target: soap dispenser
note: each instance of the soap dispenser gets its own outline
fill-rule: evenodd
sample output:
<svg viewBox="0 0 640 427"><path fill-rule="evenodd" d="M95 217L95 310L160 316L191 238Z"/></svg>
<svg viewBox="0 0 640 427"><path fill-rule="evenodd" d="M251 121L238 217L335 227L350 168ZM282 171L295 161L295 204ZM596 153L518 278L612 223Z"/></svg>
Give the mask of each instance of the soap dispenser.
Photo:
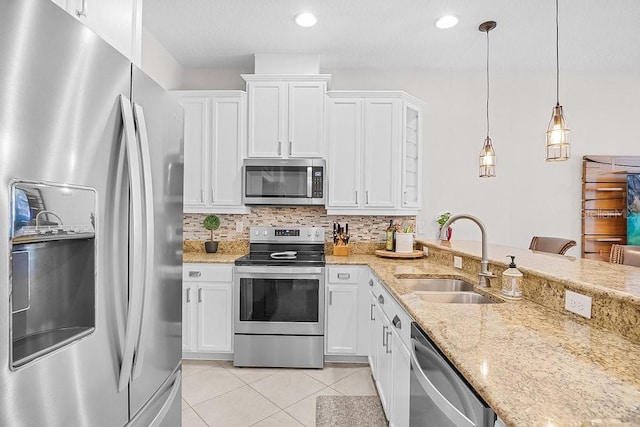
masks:
<svg viewBox="0 0 640 427"><path fill-rule="evenodd" d="M523 275L517 268L515 262L515 256L508 255L511 259L511 263L509 264L509 268L502 273L502 295L507 298L512 299L522 299L522 289Z"/></svg>

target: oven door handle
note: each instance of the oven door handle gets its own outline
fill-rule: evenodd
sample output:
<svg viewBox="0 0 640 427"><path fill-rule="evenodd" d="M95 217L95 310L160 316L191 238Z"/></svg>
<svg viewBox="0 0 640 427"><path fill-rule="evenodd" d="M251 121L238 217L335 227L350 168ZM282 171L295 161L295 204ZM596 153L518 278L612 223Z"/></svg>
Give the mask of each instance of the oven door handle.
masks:
<svg viewBox="0 0 640 427"><path fill-rule="evenodd" d="M288 277L313 274L320 275L324 273L324 267L307 267L275 266L235 266L235 273L240 274L248 275L249 277L253 277L253 275L268 275L269 277L280 276Z"/></svg>

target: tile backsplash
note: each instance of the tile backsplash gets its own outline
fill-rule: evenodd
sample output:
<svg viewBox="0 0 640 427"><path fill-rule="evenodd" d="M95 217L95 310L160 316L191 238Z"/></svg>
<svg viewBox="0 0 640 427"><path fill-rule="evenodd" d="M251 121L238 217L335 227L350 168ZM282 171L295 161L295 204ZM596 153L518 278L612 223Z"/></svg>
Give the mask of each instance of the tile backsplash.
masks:
<svg viewBox="0 0 640 427"><path fill-rule="evenodd" d="M328 237L334 220L344 226L345 222L349 224L349 232L352 242L383 242L385 238L384 234L390 220L405 226L411 225L415 226L416 216L361 216L327 215L326 209L322 207L253 207L250 214L217 214L221 223L220 228L214 232L215 239L223 241L248 240L250 226L288 226L325 227ZM194 213L183 214L184 240L209 240L210 232L203 227L202 222L208 214ZM236 222L242 222L242 232L236 232Z"/></svg>

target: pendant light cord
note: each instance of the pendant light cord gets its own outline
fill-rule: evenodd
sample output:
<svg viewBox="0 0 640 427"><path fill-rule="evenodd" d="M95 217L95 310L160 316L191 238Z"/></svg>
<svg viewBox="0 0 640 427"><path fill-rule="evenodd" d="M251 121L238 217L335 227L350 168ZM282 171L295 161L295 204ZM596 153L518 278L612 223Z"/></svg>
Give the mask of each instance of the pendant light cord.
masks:
<svg viewBox="0 0 640 427"><path fill-rule="evenodd" d="M489 71L489 30L486 31L487 43L486 74L487 92L486 109L487 131L487 138L489 138L489 97L490 92Z"/></svg>
<svg viewBox="0 0 640 427"><path fill-rule="evenodd" d="M556 84L557 90L557 105L559 105L559 28L558 9L559 11L558 4L558 0L555 1L556 5L556 60L556 76L557 86Z"/></svg>

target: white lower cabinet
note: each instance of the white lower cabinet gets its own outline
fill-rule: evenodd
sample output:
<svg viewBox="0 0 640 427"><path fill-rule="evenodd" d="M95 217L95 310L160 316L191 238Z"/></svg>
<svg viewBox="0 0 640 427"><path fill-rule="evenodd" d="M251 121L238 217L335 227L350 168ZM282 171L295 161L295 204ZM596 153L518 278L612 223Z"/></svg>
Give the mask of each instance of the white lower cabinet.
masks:
<svg viewBox="0 0 640 427"><path fill-rule="evenodd" d="M361 297L368 293L368 287L369 269L361 266L331 266L327 268L325 302L326 300L325 355L367 356L369 347L368 336L369 306L367 301Z"/></svg>
<svg viewBox="0 0 640 427"><path fill-rule="evenodd" d="M373 278L373 284L368 298L371 314L369 337L372 344L369 354L370 364L380 398L391 427L407 427L409 423L410 377L410 357L408 347L410 343L410 332L411 318L400 305L383 287L377 278Z"/></svg>
<svg viewBox="0 0 640 427"><path fill-rule="evenodd" d="M232 353L233 333L232 299L233 281L233 265L184 264L183 271L183 322L182 326L183 338L183 353Z"/></svg>

